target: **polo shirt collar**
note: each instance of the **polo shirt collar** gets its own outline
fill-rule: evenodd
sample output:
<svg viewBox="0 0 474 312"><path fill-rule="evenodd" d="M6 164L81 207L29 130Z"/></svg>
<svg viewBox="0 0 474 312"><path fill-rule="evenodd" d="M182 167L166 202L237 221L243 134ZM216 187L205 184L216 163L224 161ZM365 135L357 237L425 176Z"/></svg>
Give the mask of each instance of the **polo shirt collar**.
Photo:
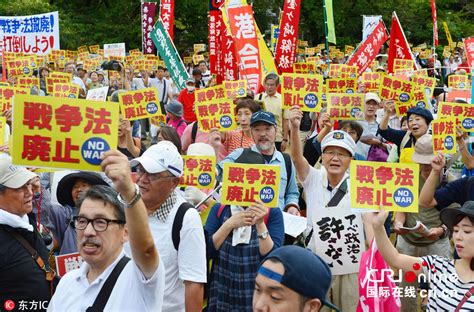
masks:
<svg viewBox="0 0 474 312"><path fill-rule="evenodd" d="M76 280L85 283L90 286L96 284L103 282L101 281L107 279L110 274L117 264L122 258L125 254L123 247L118 257L113 261L111 265L104 270L93 282L89 284L87 277L87 273L89 272L90 266L84 261L79 270L80 270L79 274L76 278Z"/></svg>
<svg viewBox="0 0 474 312"><path fill-rule="evenodd" d="M325 167L323 165L321 168L322 180L322 184L323 188L328 190L329 182L327 172ZM349 176L347 172L348 171L346 171L342 179L341 179L336 187L331 190L339 189L339 188L343 182Z"/></svg>

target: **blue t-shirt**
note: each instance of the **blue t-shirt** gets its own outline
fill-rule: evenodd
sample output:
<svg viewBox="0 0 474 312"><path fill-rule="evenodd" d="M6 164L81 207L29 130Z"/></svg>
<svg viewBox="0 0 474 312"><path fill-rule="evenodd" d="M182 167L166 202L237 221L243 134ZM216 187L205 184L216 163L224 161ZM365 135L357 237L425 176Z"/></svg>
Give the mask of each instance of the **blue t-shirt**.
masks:
<svg viewBox="0 0 474 312"><path fill-rule="evenodd" d="M474 177L470 181L471 177L466 177L454 181L449 183L435 191L434 198L437 203L436 207L439 211L447 207L453 203L457 203L463 205L467 201L474 200Z"/></svg>

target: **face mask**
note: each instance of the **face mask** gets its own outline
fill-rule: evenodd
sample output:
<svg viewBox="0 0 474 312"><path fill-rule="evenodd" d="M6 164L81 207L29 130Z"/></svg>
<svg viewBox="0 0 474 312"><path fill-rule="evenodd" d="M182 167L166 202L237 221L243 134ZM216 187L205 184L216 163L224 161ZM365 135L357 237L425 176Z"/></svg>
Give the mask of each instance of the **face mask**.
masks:
<svg viewBox="0 0 474 312"><path fill-rule="evenodd" d="M195 88L195 86L186 86L186 87L189 93L190 92L194 92Z"/></svg>

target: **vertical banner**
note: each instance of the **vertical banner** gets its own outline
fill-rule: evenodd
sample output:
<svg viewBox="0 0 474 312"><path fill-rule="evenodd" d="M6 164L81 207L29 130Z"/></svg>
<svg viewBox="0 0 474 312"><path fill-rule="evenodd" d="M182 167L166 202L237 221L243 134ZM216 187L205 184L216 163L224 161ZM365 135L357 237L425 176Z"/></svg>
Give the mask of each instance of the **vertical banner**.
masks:
<svg viewBox="0 0 474 312"><path fill-rule="evenodd" d="M470 37L468 38L464 38L463 40L465 49L464 49L470 69L471 69L471 72L474 65L474 37Z"/></svg>
<svg viewBox="0 0 474 312"><path fill-rule="evenodd" d="M280 31L280 29L278 25L272 25L271 32L271 52L274 53L275 53L275 51L279 35Z"/></svg>
<svg viewBox="0 0 474 312"><path fill-rule="evenodd" d="M185 89L185 81L189 76L183 63L173 43L163 25L161 19L159 19L154 28L150 34L151 39L157 48L159 53L171 75L172 79L180 90Z"/></svg>
<svg viewBox="0 0 474 312"><path fill-rule="evenodd" d="M393 73L393 68L395 58L402 59L413 59L412 53L400 23L397 16L394 11L392 17L392 22L390 36L390 43L389 48L387 65L388 73ZM415 69L417 69L415 65Z"/></svg>
<svg viewBox="0 0 474 312"><path fill-rule="evenodd" d="M224 0L209 0L209 10L208 33L209 57L209 69L212 74L217 74L217 78L218 82L223 80L222 69L220 68L221 64L222 54L222 41L221 30L223 26L222 13L219 9L224 3Z"/></svg>
<svg viewBox="0 0 474 312"><path fill-rule="evenodd" d="M230 24L231 32L234 39L235 49L240 65L240 73L242 78L247 80L250 88L256 93L261 80L262 70L261 66L259 48L255 23L253 16L253 11L250 5L239 7L229 8L227 13Z"/></svg>
<svg viewBox="0 0 474 312"><path fill-rule="evenodd" d="M448 26L446 22L443 22L443 27L445 31L449 46L450 46L450 49L452 49L453 43L452 39Z"/></svg>
<svg viewBox="0 0 474 312"><path fill-rule="evenodd" d="M366 71L367 67L372 63L383 44L387 41L388 37L386 29L382 21L380 19L377 25L373 28L372 32L368 35L367 39L359 46L355 53L353 53L347 63L347 65L352 66L357 66L359 76ZM331 69L333 66L331 64Z"/></svg>
<svg viewBox="0 0 474 312"><path fill-rule="evenodd" d="M369 16L363 15L363 19L362 38L362 42L371 34L374 29L378 24L381 19L382 21L382 16L379 15L375 16Z"/></svg>
<svg viewBox="0 0 474 312"><path fill-rule="evenodd" d="M155 17L157 2L143 2L141 3L142 39L142 52L145 54L155 54L156 50L150 37L150 33L155 23Z"/></svg>
<svg viewBox="0 0 474 312"><path fill-rule="evenodd" d="M218 84L223 82L223 80L219 80L223 73L223 79L229 81L233 81L238 79L238 65L235 52L235 47L234 40L231 35L228 28L226 27L224 22L222 22L222 26L220 34L221 40L220 58L219 59L221 69L221 76L218 72L217 81Z"/></svg>
<svg viewBox="0 0 474 312"><path fill-rule="evenodd" d="M433 45L434 47L438 46L438 29L437 22L436 5L435 0L431 0L432 19L433 23Z"/></svg>
<svg viewBox="0 0 474 312"><path fill-rule="evenodd" d="M295 62L297 46L298 28L300 17L300 0L285 0L280 26L280 31L276 47L275 56L277 67L281 73L292 72L292 64Z"/></svg>
<svg viewBox="0 0 474 312"><path fill-rule="evenodd" d="M45 13L45 14L25 16L0 16L0 51L19 52L30 54L37 54L41 55L50 53L52 49L60 50L59 27L59 19L58 12Z"/></svg>
<svg viewBox="0 0 474 312"><path fill-rule="evenodd" d="M327 29L327 35L326 33L327 38L327 42L332 42L330 43L336 44L336 39L334 23L333 12L333 5L332 0L322 0L324 1L325 13L325 21Z"/></svg>
<svg viewBox="0 0 474 312"><path fill-rule="evenodd" d="M160 16L163 23L164 28L166 29L172 41L174 38L174 0L161 0L160 12Z"/></svg>

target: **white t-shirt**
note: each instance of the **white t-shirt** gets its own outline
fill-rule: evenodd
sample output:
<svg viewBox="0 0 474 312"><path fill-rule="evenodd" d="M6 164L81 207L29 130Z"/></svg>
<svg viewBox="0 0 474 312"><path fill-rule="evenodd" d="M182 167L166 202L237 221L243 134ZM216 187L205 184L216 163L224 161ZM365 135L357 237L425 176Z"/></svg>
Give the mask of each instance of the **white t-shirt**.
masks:
<svg viewBox="0 0 474 312"><path fill-rule="evenodd" d="M358 272L360 258L365 249L365 240L364 236L362 215L361 211L350 207L350 186L349 179L347 179L347 192L336 207L326 207L332 197L337 191L344 180L348 177L347 172L339 184L333 190L328 190L328 183L327 172L325 168L317 169L311 167L305 180L302 184L306 193L308 228L313 228L313 234L308 247L330 265L331 269L333 275L341 275L354 273ZM358 252L348 252L347 247L354 244L358 244ZM351 241L350 245L345 243L349 239L353 239L354 237L358 238L359 243ZM334 256L339 247L341 255L338 257ZM337 231L341 224L345 228ZM332 238L336 238L335 242L331 242ZM349 217L354 217L349 223ZM339 231L340 237L336 236ZM339 224L335 221L343 222ZM356 232L351 230L356 228ZM326 234L329 238L324 238ZM347 226L350 222L351 226Z"/></svg>
<svg viewBox="0 0 474 312"><path fill-rule="evenodd" d="M147 280L132 259L127 264L119 276L103 311L161 311L163 300L165 276L163 263L160 258L159 265L153 276ZM85 261L81 267L68 273L61 279L56 291L49 304L48 311L84 311L93 304L102 287L115 266L125 254L123 250L118 258L98 277L90 284L86 276L90 266Z"/></svg>
<svg viewBox="0 0 474 312"><path fill-rule="evenodd" d="M168 103L168 95L171 90L172 92L169 82L164 78L160 80L157 78L149 78L148 80L150 88L151 87L155 87L158 91L158 98L160 102ZM165 87L166 84L166 89Z"/></svg>
<svg viewBox="0 0 474 312"><path fill-rule="evenodd" d="M175 190L177 200L164 223L154 216L149 216L149 223L153 237L161 259L165 267L165 286L164 299L162 311L167 312L185 311L185 289L183 281L188 281L200 283L206 283L207 276L206 265L206 248L202 223L198 211L194 209L189 209L184 216L180 237L179 252L175 250L172 240L172 226L178 207L186 200ZM126 243L125 248L128 249Z"/></svg>

